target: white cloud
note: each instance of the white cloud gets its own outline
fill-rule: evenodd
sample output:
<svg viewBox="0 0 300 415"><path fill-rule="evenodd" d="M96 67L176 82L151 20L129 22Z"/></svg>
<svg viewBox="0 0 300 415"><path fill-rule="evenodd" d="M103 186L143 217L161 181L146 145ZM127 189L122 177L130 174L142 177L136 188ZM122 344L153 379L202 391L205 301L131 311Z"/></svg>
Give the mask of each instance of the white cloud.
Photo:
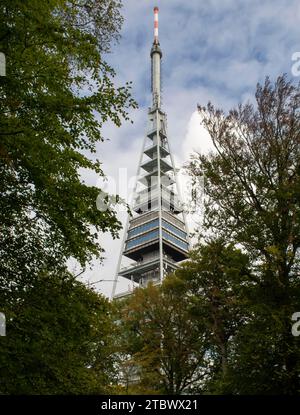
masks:
<svg viewBox="0 0 300 415"><path fill-rule="evenodd" d="M188 160L191 154L196 152L203 154L207 154L208 152L213 150L213 144L210 136L208 132L202 124L202 120L200 114L196 110L192 115L188 124L187 131L185 138L183 142L183 150L184 160Z"/></svg>

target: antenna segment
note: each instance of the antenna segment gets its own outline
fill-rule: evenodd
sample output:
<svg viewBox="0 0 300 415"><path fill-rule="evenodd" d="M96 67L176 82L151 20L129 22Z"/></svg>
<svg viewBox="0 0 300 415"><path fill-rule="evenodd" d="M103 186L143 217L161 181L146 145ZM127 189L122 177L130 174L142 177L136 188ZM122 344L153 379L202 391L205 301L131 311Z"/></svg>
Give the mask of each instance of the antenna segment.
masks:
<svg viewBox="0 0 300 415"><path fill-rule="evenodd" d="M158 7L154 7L154 43L157 44L158 42L158 15L159 9Z"/></svg>

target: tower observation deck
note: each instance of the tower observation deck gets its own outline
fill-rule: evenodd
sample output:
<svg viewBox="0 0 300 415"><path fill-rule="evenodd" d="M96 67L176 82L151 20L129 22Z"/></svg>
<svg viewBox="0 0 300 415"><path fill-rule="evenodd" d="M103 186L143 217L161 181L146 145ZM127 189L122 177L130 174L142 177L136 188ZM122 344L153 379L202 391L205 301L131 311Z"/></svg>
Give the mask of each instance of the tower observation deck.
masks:
<svg viewBox="0 0 300 415"><path fill-rule="evenodd" d="M112 298L121 298L130 294L135 286L145 287L151 281L155 284L159 284L167 274L175 270L179 262L187 258L189 247L189 241L185 217L179 192L174 162L168 140L166 115L161 108L161 65L162 53L158 37L158 8L154 7L154 39L150 54L151 60L151 79L152 103L148 113L148 127L141 153L133 201L133 216L127 222L112 292ZM117 282L120 276L129 279L131 288L122 293L116 293ZM121 265L124 258L132 262L125 267Z"/></svg>

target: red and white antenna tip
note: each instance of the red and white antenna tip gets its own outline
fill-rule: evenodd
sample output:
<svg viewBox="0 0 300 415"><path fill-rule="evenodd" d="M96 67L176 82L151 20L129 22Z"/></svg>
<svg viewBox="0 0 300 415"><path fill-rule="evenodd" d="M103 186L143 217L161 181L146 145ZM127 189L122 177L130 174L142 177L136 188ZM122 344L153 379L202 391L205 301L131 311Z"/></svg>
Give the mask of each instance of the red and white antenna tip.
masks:
<svg viewBox="0 0 300 415"><path fill-rule="evenodd" d="M159 9L158 7L154 7L154 43L158 43L158 15Z"/></svg>

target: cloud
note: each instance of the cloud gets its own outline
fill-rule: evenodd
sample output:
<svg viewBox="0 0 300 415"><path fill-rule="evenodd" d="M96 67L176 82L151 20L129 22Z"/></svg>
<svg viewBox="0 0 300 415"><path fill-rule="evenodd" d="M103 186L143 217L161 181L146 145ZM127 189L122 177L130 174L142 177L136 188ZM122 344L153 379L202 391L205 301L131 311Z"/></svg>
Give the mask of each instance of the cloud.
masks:
<svg viewBox="0 0 300 415"><path fill-rule="evenodd" d="M208 132L204 127L201 122L201 117L196 110L192 115L189 121L186 134L183 143L183 150L184 160L188 160L191 154L196 152L206 154L213 150L213 144L210 136Z"/></svg>

